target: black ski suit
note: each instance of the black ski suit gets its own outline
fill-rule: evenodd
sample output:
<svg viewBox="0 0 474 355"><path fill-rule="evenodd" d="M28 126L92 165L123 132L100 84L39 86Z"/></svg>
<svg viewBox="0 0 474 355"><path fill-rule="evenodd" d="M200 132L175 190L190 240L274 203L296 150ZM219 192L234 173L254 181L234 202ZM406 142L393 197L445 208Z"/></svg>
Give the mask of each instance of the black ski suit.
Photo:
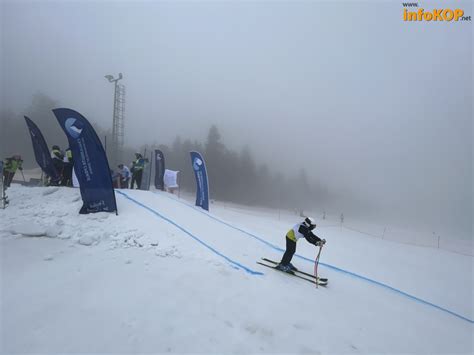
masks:
<svg viewBox="0 0 474 355"><path fill-rule="evenodd" d="M284 254L280 263L285 266L289 265L294 254L296 250L296 243L298 239L302 236L310 243L316 245L317 242L322 241L319 237L312 233L312 232L304 223L300 223L297 232L299 233L295 233L295 230L298 225L295 225L286 235L286 250Z"/></svg>

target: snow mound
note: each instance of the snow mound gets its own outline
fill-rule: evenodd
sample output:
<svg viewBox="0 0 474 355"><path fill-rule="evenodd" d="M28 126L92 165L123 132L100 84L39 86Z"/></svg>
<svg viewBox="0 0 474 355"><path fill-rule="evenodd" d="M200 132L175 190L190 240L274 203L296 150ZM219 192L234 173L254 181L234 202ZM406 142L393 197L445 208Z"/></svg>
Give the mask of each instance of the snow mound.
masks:
<svg viewBox="0 0 474 355"><path fill-rule="evenodd" d="M31 237L38 237L45 236L46 234L46 230L44 227L33 222L29 222L25 221L25 222L20 224L14 225L10 228L10 232L13 234L20 234L24 236Z"/></svg>
<svg viewBox="0 0 474 355"><path fill-rule="evenodd" d="M8 235L43 236L65 240L69 240L73 243L85 246L95 246L108 243L111 249L122 248L135 248L150 247L151 243L156 243L156 236L150 238L143 232L135 228L130 228L130 220L136 216L132 215L126 217L104 212L80 216L79 211L82 205L80 193L78 189L63 187L33 187L25 188L21 186L12 186L9 190L11 202L8 208L2 211L2 232Z"/></svg>
<svg viewBox="0 0 474 355"><path fill-rule="evenodd" d="M47 237L53 238L57 238L62 232L62 227L56 223L55 225L48 226L46 229L45 233Z"/></svg>
<svg viewBox="0 0 474 355"><path fill-rule="evenodd" d="M83 236L78 239L78 243L85 246L90 246L96 244L98 244L99 240L96 236L91 233Z"/></svg>

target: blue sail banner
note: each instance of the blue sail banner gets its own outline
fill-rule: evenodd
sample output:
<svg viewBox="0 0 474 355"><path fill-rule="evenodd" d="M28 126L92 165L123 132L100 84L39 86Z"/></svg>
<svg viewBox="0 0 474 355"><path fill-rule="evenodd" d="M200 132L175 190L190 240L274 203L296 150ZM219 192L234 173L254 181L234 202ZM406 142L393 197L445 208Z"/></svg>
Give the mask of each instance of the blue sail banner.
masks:
<svg viewBox="0 0 474 355"><path fill-rule="evenodd" d="M197 187L196 196L196 206L199 206L208 211L209 209L209 189L208 178L205 163L200 153L194 151L190 151L192 167L195 175Z"/></svg>
<svg viewBox="0 0 474 355"><path fill-rule="evenodd" d="M74 160L74 170L79 182L83 205L79 213L83 214L99 212L117 212L117 208L113 186L111 172L104 148L94 129L84 116L73 110L65 108L53 109L53 111L61 127L67 136Z"/></svg>
<svg viewBox="0 0 474 355"><path fill-rule="evenodd" d="M59 182L60 177L58 172L54 166L52 159L50 155L48 147L42 134L40 130L36 124L32 120L25 116L24 117L31 137L35 158L37 163L41 168L44 173L50 178L52 183L56 183Z"/></svg>
<svg viewBox="0 0 474 355"><path fill-rule="evenodd" d="M164 190L164 183L165 165L165 161L163 152L161 150L155 149L155 178L154 182L155 184L155 188L160 190Z"/></svg>

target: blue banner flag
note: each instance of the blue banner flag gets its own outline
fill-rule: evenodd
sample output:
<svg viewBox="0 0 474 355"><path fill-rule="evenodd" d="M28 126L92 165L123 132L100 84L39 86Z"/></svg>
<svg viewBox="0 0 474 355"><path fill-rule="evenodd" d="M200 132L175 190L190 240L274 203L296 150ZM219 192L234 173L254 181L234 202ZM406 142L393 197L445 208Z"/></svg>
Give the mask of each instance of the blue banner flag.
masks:
<svg viewBox="0 0 474 355"><path fill-rule="evenodd" d="M165 165L165 161L163 152L160 150L156 149L155 152L155 178L154 182L155 184L155 188L160 190L164 190L164 183Z"/></svg>
<svg viewBox="0 0 474 355"><path fill-rule="evenodd" d="M79 113L73 110L65 108L53 109L53 111L61 127L66 134L72 152L74 164L74 170L79 182L83 205L79 213L83 214L99 212L117 212L117 208L116 203L111 173L105 151L99 138L90 123Z"/></svg>
<svg viewBox="0 0 474 355"><path fill-rule="evenodd" d="M209 186L207 173L205 163L200 153L193 151L191 153L190 151L192 167L194 171L196 180L197 187L196 196L196 206L199 206L208 211L209 209Z"/></svg>
<svg viewBox="0 0 474 355"><path fill-rule="evenodd" d="M31 137L35 158L37 163L41 168L44 173L51 179L51 182L55 183L59 182L60 178L59 173L54 166L48 147L42 134L40 130L37 126L32 120L25 116L24 117Z"/></svg>

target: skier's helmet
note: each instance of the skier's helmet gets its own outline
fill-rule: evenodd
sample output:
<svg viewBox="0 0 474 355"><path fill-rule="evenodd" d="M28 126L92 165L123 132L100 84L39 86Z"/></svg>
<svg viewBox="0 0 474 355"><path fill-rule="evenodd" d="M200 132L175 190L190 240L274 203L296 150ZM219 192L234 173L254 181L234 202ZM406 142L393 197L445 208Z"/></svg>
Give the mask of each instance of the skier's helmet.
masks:
<svg viewBox="0 0 474 355"><path fill-rule="evenodd" d="M52 148L52 150L60 150L60 147L56 145L53 145Z"/></svg>
<svg viewBox="0 0 474 355"><path fill-rule="evenodd" d="M303 223L307 227L311 230L313 230L316 226L315 220L314 219L310 217L306 217Z"/></svg>
<svg viewBox="0 0 474 355"><path fill-rule="evenodd" d="M143 158L142 157L141 153L137 152L136 151L135 155L137 159L139 158Z"/></svg>

